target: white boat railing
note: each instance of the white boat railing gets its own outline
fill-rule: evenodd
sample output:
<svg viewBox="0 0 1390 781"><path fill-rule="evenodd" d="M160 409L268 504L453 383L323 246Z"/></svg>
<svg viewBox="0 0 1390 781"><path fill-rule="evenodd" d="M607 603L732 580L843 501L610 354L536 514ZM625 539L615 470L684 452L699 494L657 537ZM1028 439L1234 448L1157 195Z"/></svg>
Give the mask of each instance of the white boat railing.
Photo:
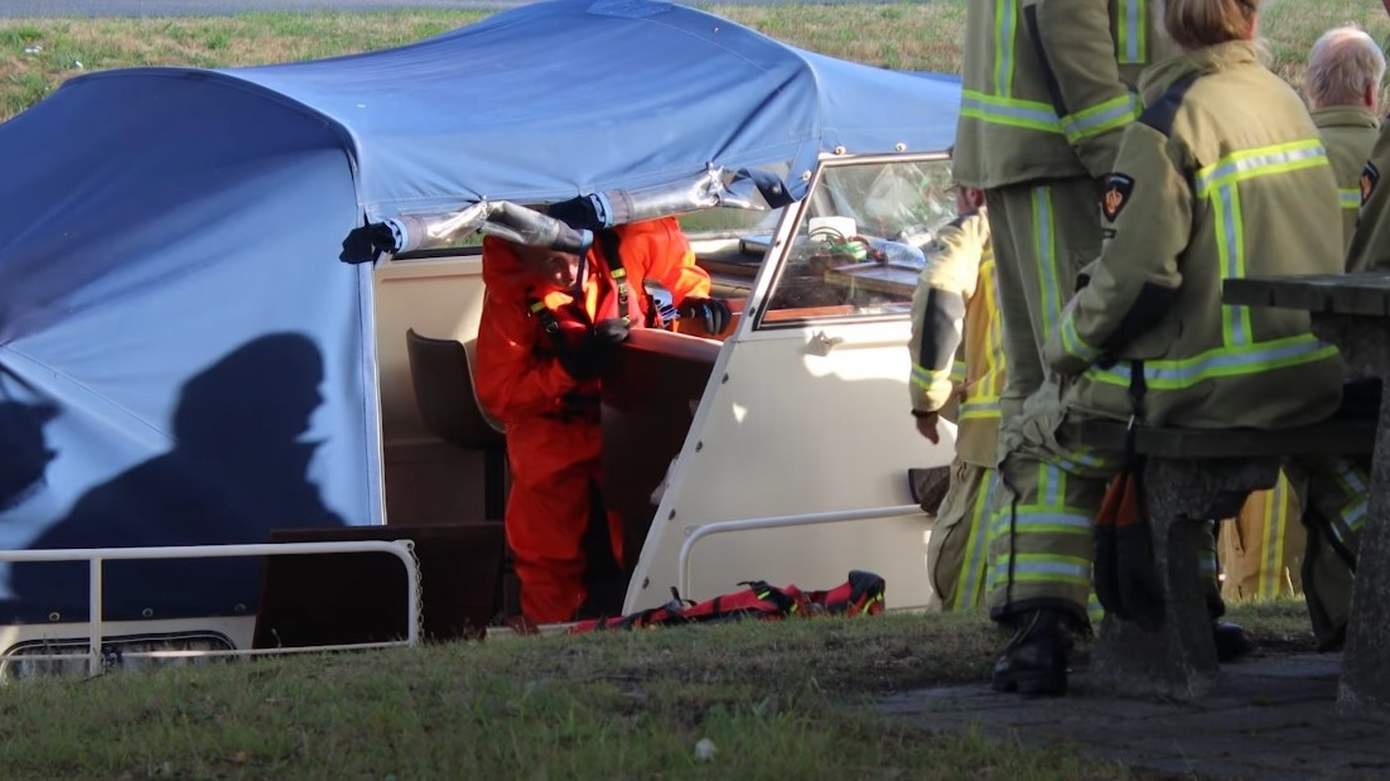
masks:
<svg viewBox="0 0 1390 781"><path fill-rule="evenodd" d="M190 559L352 553L387 553L395 556L405 568L407 577L407 635L404 641L328 645L285 648L129 652L122 655L134 658L180 658L271 655L418 646L420 630L420 577L412 541L360 540L347 541L80 549L0 550L0 562L21 563L88 561L89 567L88 619L89 646L86 654L23 654L12 658L17 661L66 661L87 658L89 674L95 676L103 672L102 643L104 632L102 612L103 588L103 561L123 560Z"/></svg>
<svg viewBox="0 0 1390 781"><path fill-rule="evenodd" d="M733 532L885 519L910 515L920 515L922 511L919 505L911 504L878 508L776 516L710 523L702 526L686 526L685 531L686 538L679 552L677 579L682 597L691 598L689 559L696 543L711 536Z"/></svg>

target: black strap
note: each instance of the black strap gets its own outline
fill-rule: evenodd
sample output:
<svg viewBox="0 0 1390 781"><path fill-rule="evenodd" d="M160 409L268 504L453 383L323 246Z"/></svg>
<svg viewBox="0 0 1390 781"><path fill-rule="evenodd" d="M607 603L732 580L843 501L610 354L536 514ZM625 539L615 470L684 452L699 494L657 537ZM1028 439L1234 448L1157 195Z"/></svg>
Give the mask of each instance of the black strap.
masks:
<svg viewBox="0 0 1390 781"><path fill-rule="evenodd" d="M625 323L630 324L628 313L629 285L625 268L620 253L620 240L616 231L609 229L603 229L598 232L597 237L617 291L619 316Z"/></svg>
<svg viewBox="0 0 1390 781"><path fill-rule="evenodd" d="M1131 408L1131 416L1126 434L1125 457L1127 466L1137 474L1138 473L1137 432L1144 419L1145 413L1144 404L1147 391L1147 383L1144 371L1144 362L1140 360L1130 360L1131 375L1128 391Z"/></svg>

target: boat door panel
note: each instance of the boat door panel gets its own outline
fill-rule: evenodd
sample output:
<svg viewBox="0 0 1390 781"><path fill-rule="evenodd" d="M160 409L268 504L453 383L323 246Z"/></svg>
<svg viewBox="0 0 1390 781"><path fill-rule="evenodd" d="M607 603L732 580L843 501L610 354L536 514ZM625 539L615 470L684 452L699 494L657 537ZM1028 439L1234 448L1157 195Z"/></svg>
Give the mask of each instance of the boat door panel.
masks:
<svg viewBox="0 0 1390 781"><path fill-rule="evenodd" d="M819 590L842 582L850 569L868 569L886 577L889 607L925 607L929 589L925 561L930 519L915 509L871 519L702 536L694 532L713 523L910 506L907 469L947 465L954 454L954 426L943 423L941 444L933 445L918 434L910 413L907 309L918 272L862 257L840 240L847 233L899 240L912 228L924 243L950 216L942 205L949 164L937 158L909 177L884 169L847 171L840 181L856 181L858 190L813 191L799 212L785 220L771 249L778 262L767 264L754 289L748 310L755 313L723 347L686 442L676 463L623 606L626 612L663 604L688 573L688 598L702 599L737 589L739 581L761 579ZM911 224L890 225L882 216L901 211L892 201L915 197L898 191L910 183L928 193L930 212L910 216ZM817 228L832 226L841 234L830 244L812 236L812 217ZM701 538L690 549L683 574L680 550L692 535ZM853 212L856 224L823 218ZM826 180L824 164L813 187Z"/></svg>

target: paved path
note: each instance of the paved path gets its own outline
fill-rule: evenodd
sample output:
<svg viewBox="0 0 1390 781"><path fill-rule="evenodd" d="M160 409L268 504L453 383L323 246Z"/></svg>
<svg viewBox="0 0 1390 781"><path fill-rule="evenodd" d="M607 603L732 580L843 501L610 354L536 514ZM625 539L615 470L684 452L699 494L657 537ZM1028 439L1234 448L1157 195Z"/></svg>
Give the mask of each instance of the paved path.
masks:
<svg viewBox="0 0 1390 781"><path fill-rule="evenodd" d="M1119 699L1088 686L1084 672L1074 676L1072 696L1060 699L1023 700L1013 695L996 695L983 685L924 690L897 695L881 703L886 713L933 731L960 731L975 723L986 736L1036 743L1075 742L1091 753L1135 767L1184 777L1262 779L1382 779L1390 777L1390 726L1338 716L1335 703L1340 657L1325 655L1270 656L1225 667L1217 692L1198 705Z"/></svg>
<svg viewBox="0 0 1390 781"><path fill-rule="evenodd" d="M358 11L418 8L469 9L507 7L524 4L528 0L0 0L0 18L87 16L210 16L252 12L324 10ZM790 0L717 0L721 3L759 5L779 4ZM799 2L815 2L834 3L848 0L795 0Z"/></svg>

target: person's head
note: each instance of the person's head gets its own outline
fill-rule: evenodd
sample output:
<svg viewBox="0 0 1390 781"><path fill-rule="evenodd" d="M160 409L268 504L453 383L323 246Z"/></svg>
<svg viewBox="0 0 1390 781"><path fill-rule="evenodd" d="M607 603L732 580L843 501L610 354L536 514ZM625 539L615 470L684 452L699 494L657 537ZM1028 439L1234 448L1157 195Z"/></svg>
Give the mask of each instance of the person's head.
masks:
<svg viewBox="0 0 1390 781"><path fill-rule="evenodd" d="M1304 91L1313 109L1334 106L1362 106L1376 112L1381 82L1386 70L1386 57L1377 44L1364 30L1354 26L1345 26L1329 30L1316 43L1312 49L1304 82Z"/></svg>
<svg viewBox="0 0 1390 781"><path fill-rule="evenodd" d="M578 256L573 254L547 248L511 243L512 248L526 270L548 277L561 287L572 285L578 273Z"/></svg>
<svg viewBox="0 0 1390 781"><path fill-rule="evenodd" d="M1185 50L1193 50L1240 40L1251 40L1255 37L1260 0L1166 0L1164 22L1170 37Z"/></svg>
<svg viewBox="0 0 1390 781"><path fill-rule="evenodd" d="M956 208L959 215L973 214L983 208L985 203L985 197L984 190L959 184L956 188Z"/></svg>
<svg viewBox="0 0 1390 781"><path fill-rule="evenodd" d="M2 401L0 405L0 442L4 442L5 454L0 460L0 510L4 510L17 503L26 492L42 480L49 464L58 454L47 446L42 428L58 415L58 408L47 404L33 405L12 401Z"/></svg>

